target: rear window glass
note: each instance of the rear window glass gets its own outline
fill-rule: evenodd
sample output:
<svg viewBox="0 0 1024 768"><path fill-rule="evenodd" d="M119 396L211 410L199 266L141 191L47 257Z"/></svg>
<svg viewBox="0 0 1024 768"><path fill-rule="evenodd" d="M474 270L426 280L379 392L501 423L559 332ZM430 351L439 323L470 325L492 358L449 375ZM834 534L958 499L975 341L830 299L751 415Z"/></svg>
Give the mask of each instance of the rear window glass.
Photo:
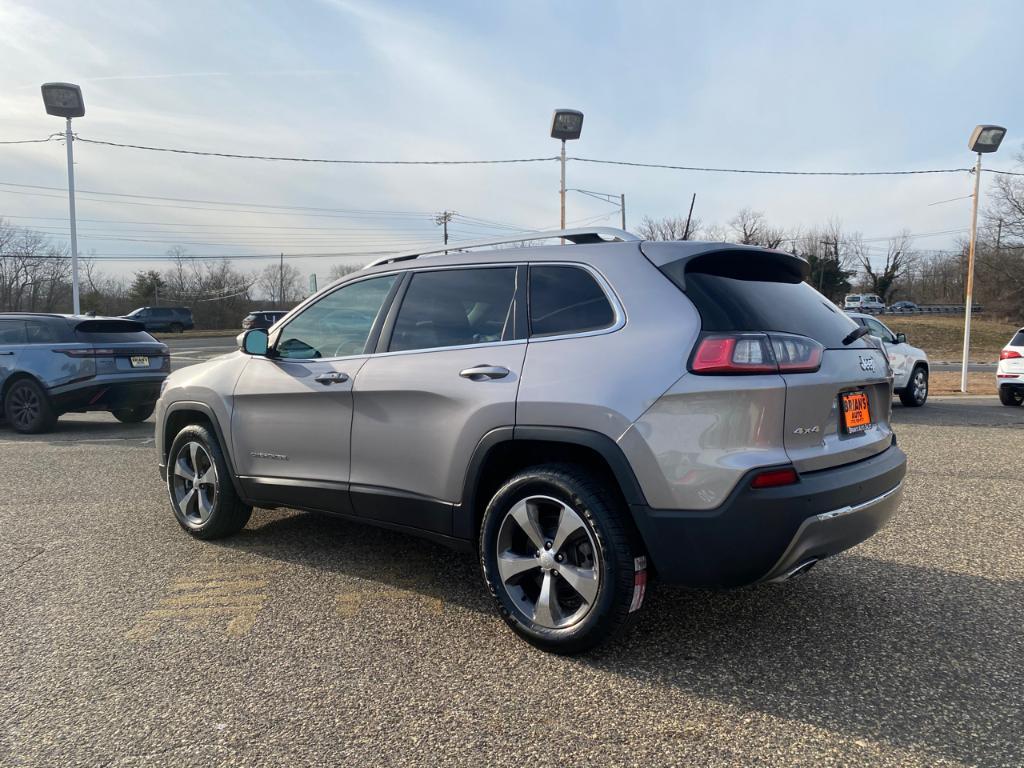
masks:
<svg viewBox="0 0 1024 768"><path fill-rule="evenodd" d="M1024 346L1024 330L1019 330L1014 336L1010 342L1010 346Z"/></svg>
<svg viewBox="0 0 1024 768"><path fill-rule="evenodd" d="M120 343L153 342L154 338L142 328L141 324L130 321L107 320L96 320L79 323L75 329L75 336L78 341L89 343Z"/></svg>
<svg viewBox="0 0 1024 768"><path fill-rule="evenodd" d="M742 272L730 270L732 277L685 270L685 263L671 262L659 268L692 300L700 314L704 332L771 331L797 334L815 339L828 348L845 348L841 341L859 326L830 301L805 282L777 282L765 279L765 270L759 269L753 274L760 279L743 279ZM847 346L864 347L873 345L862 338Z"/></svg>
<svg viewBox="0 0 1024 768"><path fill-rule="evenodd" d="M531 336L570 334L609 327L614 321L614 312L605 294L592 276L581 268L569 266L535 266L530 267L530 316Z"/></svg>

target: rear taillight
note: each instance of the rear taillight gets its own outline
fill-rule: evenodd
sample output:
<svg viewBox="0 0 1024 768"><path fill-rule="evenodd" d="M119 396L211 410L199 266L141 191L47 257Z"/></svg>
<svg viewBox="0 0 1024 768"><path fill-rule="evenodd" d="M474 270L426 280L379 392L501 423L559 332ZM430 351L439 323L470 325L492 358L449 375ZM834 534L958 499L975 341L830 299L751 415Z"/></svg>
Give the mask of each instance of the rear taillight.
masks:
<svg viewBox="0 0 1024 768"><path fill-rule="evenodd" d="M711 374L742 373L769 373L776 372L777 368L766 336L755 334L748 335L708 336L702 339L693 357L691 368L694 373Z"/></svg>
<svg viewBox="0 0 1024 768"><path fill-rule="evenodd" d="M820 368L824 348L820 343L806 337L790 334L739 333L735 334L712 334L702 337L691 359L690 370L695 373L705 375L813 372Z"/></svg>
<svg viewBox="0 0 1024 768"><path fill-rule="evenodd" d="M91 348L89 349L55 349L54 352L66 355L70 357L79 358L104 357L113 357L116 352L112 349L99 349Z"/></svg>
<svg viewBox="0 0 1024 768"><path fill-rule="evenodd" d="M1005 349L1001 351L999 359L1002 360L1008 359L1021 358L1022 356L1020 353L1014 350L1007 350Z"/></svg>
<svg viewBox="0 0 1024 768"><path fill-rule="evenodd" d="M799 477L794 468L790 467L788 468L766 470L755 475L751 483L751 488L756 489L763 489L791 485L799 482Z"/></svg>

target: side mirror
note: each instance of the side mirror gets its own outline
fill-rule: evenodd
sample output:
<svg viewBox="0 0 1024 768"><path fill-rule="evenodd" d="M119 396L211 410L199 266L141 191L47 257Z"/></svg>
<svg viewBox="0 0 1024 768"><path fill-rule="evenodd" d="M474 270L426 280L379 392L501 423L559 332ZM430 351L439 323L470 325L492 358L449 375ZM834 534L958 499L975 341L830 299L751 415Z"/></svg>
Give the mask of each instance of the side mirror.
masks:
<svg viewBox="0 0 1024 768"><path fill-rule="evenodd" d="M241 351L249 355L262 356L266 356L268 349L268 332L264 329L250 329L241 334L238 340Z"/></svg>
<svg viewBox="0 0 1024 768"><path fill-rule="evenodd" d="M903 333L896 333L896 343L901 344L907 342L907 336Z"/></svg>

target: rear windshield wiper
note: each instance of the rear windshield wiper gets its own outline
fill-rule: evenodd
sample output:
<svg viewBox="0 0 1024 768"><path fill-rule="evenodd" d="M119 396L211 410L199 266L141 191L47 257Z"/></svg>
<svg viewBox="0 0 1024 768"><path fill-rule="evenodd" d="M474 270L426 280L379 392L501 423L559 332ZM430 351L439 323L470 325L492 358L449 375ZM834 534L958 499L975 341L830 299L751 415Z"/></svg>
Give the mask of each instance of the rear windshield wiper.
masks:
<svg viewBox="0 0 1024 768"><path fill-rule="evenodd" d="M860 326L852 331L842 340L842 344L845 346L852 343L870 332L870 329L866 326Z"/></svg>

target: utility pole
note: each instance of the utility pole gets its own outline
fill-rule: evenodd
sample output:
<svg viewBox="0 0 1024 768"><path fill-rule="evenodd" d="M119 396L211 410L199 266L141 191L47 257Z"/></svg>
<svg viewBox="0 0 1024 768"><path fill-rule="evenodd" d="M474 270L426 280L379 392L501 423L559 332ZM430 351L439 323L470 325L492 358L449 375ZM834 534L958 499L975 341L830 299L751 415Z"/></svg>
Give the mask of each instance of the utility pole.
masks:
<svg viewBox="0 0 1024 768"><path fill-rule="evenodd" d="M73 312L76 315L80 314L80 296L78 262L77 231L76 222L74 172L72 120L69 116L66 120L66 133L65 131L68 177L70 233L70 240L72 255L72 290Z"/></svg>
<svg viewBox="0 0 1024 768"><path fill-rule="evenodd" d="M693 193L684 229L682 240L688 240L689 238L691 222L695 201L696 193Z"/></svg>
<svg viewBox="0 0 1024 768"><path fill-rule="evenodd" d="M443 226L443 242L446 247L449 241L448 230L448 225L453 219L457 212L444 210L442 213L435 216L435 223L440 226ZM446 250L444 254L448 254Z"/></svg>
<svg viewBox="0 0 1024 768"><path fill-rule="evenodd" d="M625 194L621 192L620 197L621 221L621 228L626 231L626 215Z"/></svg>
<svg viewBox="0 0 1024 768"><path fill-rule="evenodd" d="M279 269L279 298L280 308L284 308L284 275L283 252L280 254Z"/></svg>
<svg viewBox="0 0 1024 768"><path fill-rule="evenodd" d="M997 259L1001 253L1001 232L1003 223L1003 219L999 218L997 221L997 229L996 246L995 248Z"/></svg>
<svg viewBox="0 0 1024 768"><path fill-rule="evenodd" d="M971 316L972 312L977 226L977 216L979 199L982 153L978 152L974 172L974 185L972 207L972 219L971 223L966 286L965 318L961 378L961 392L968 393L968 363L970 339Z"/></svg>
<svg viewBox="0 0 1024 768"><path fill-rule="evenodd" d="M835 259L838 264L838 242L835 240L823 240L819 242L824 246L826 246L826 250L821 259L819 259L819 285L818 289L819 293L823 293L823 283L825 263L828 257L827 252L827 248L830 244L834 247Z"/></svg>

